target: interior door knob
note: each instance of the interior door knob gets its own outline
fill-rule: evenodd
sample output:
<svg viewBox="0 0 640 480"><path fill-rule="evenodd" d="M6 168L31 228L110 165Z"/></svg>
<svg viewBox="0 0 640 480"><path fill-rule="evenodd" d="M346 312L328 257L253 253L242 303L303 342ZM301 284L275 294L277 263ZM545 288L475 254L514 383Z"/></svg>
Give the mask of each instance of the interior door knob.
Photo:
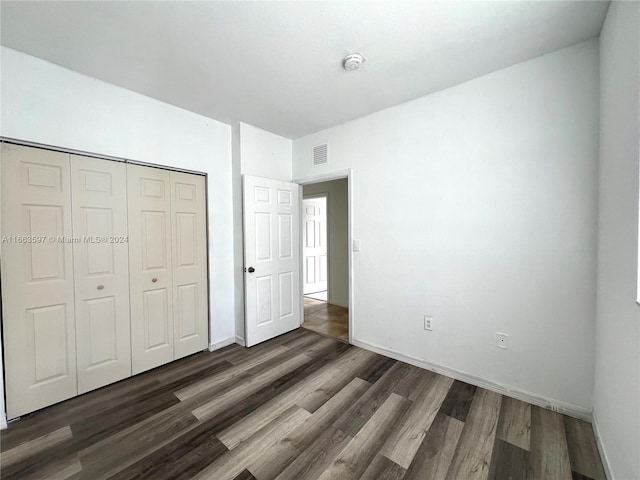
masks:
<svg viewBox="0 0 640 480"><path fill-rule="evenodd" d="M152 280L153 283L155 283L159 280L158 279L154 277Z"/></svg>
<svg viewBox="0 0 640 480"><path fill-rule="evenodd" d="M255 272L255 268L253 267L249 267L248 270L249 273L251 273Z"/></svg>

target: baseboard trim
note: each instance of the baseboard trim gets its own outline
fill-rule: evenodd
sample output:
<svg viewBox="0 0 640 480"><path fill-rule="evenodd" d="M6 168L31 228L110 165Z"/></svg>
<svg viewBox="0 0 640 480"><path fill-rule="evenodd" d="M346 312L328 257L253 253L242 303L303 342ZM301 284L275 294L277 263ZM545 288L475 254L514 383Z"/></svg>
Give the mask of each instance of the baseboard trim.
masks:
<svg viewBox="0 0 640 480"><path fill-rule="evenodd" d="M601 437L596 414L595 408L592 414L592 426L597 446L605 472L606 478L609 480L615 480L611 470L610 465L609 458L606 452L606 450Z"/></svg>
<svg viewBox="0 0 640 480"><path fill-rule="evenodd" d="M541 397L530 392L495 383L489 380L461 371L429 362L419 358L408 355L360 340L353 338L351 344L397 360L422 368L498 393L563 414L591 422L592 418L592 411L576 405L550 398Z"/></svg>
<svg viewBox="0 0 640 480"><path fill-rule="evenodd" d="M235 339L235 343L243 347L245 347L245 339L244 337L236 336Z"/></svg>
<svg viewBox="0 0 640 480"><path fill-rule="evenodd" d="M221 340L215 343L210 343L209 346L209 351L214 351L236 343L236 341L235 337L229 337L229 338Z"/></svg>
<svg viewBox="0 0 640 480"><path fill-rule="evenodd" d="M7 424L6 413L4 412L0 412L0 430L3 430L7 428Z"/></svg>

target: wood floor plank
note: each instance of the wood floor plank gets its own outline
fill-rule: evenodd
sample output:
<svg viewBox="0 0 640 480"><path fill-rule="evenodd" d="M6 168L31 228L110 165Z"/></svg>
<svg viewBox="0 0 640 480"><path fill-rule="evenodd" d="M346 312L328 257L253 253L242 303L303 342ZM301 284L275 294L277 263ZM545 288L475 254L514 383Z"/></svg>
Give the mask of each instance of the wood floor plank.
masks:
<svg viewBox="0 0 640 480"><path fill-rule="evenodd" d="M0 476L3 480L24 479L39 479L50 475L65 467L59 464L69 462L77 458L76 454L80 447L77 440L71 436L65 436L46 448L41 448L38 452L31 455L27 455L14 458L12 462L7 464L3 462L0 466Z"/></svg>
<svg viewBox="0 0 640 480"><path fill-rule="evenodd" d="M571 469L580 474L591 478L594 480L605 480L606 478L597 446L592 426L590 423L567 416L563 416L567 441Z"/></svg>
<svg viewBox="0 0 640 480"><path fill-rule="evenodd" d="M281 365L267 370L255 376L251 377L235 388L207 402L192 410L193 415L201 421L217 414L230 404L236 402L241 398L250 394L256 391L261 387L278 378L309 361L309 357L302 354L285 361Z"/></svg>
<svg viewBox="0 0 640 480"><path fill-rule="evenodd" d="M478 388L475 393L465 421L464 427L455 453L446 479L455 480L463 478L467 480L484 480L488 477L500 410L502 395L484 389Z"/></svg>
<svg viewBox="0 0 640 480"><path fill-rule="evenodd" d="M455 452L465 423L444 414L438 411L420 447L414 456L411 464L405 476L406 480L441 480L445 479Z"/></svg>
<svg viewBox="0 0 640 480"><path fill-rule="evenodd" d="M84 416L97 414L113 407L133 400L146 391L159 385L156 379L146 375L128 379L54 405L28 415L9 425L8 429L0 431L0 445L3 450L8 450L25 442L46 434L70 424L75 420Z"/></svg>
<svg viewBox="0 0 640 480"><path fill-rule="evenodd" d="M531 454L530 459L531 477L537 480L551 479L564 480L571 479L572 477L565 431L562 415L536 406L531 406Z"/></svg>
<svg viewBox="0 0 640 480"><path fill-rule="evenodd" d="M372 384L378 381L384 373L385 373L397 362L396 360L381 356L377 356L372 362L368 363L362 371L358 373L358 376L364 380Z"/></svg>
<svg viewBox="0 0 640 480"><path fill-rule="evenodd" d="M199 425L158 449L114 475L109 480L139 480L143 479L156 480L170 479L175 480L189 480L229 450L216 437L215 430Z"/></svg>
<svg viewBox="0 0 640 480"><path fill-rule="evenodd" d="M504 397L502 403L501 411L497 434L498 439L508 442L525 450L530 451L531 405L522 401L508 397Z"/></svg>
<svg viewBox="0 0 640 480"><path fill-rule="evenodd" d="M496 439L490 467L489 476L489 480L526 480L530 479L529 472L530 474L529 463L530 452L526 450L500 439Z"/></svg>
<svg viewBox="0 0 640 480"><path fill-rule="evenodd" d="M382 455L378 454L367 468L364 473L360 478L360 480L402 480L406 472L404 468Z"/></svg>
<svg viewBox="0 0 640 480"><path fill-rule="evenodd" d="M71 426L74 435L77 439L90 443L95 443L107 438L116 433L157 414L161 414L169 408L178 404L179 400L171 393L166 393L155 395L149 395L145 393L137 400L124 405L117 405L110 409L95 415L87 416L80 421L74 421Z"/></svg>
<svg viewBox="0 0 640 480"><path fill-rule="evenodd" d="M352 380L363 367L377 356L371 352L362 353L361 349L349 349L344 356L346 360L334 368L327 366L321 373L322 377L319 376L309 379L309 384L305 388L305 395L297 401L298 405L310 412L314 412L323 405L336 393Z"/></svg>
<svg viewBox="0 0 640 480"><path fill-rule="evenodd" d="M78 455L83 466L83 475L94 480L112 475L145 457L156 449L160 448L178 437L186 430L197 424L197 419L179 403L151 417L145 419L98 442L90 444L79 451Z"/></svg>
<svg viewBox="0 0 640 480"><path fill-rule="evenodd" d="M318 338L318 336L314 335L310 332L307 332L297 337L281 344L281 345L290 349L299 349L324 340L326 340L322 338ZM333 341L332 338L328 340Z"/></svg>
<svg viewBox="0 0 640 480"><path fill-rule="evenodd" d="M304 409L294 406L239 445L235 449L228 452L207 467L194 477L195 480L231 480L247 468L248 463L257 461L271 446L274 442L283 437L302 423L311 414Z"/></svg>
<svg viewBox="0 0 640 480"><path fill-rule="evenodd" d="M323 337L319 337L315 342L310 344L305 347L304 353L308 356L315 359L318 355L322 355L325 350L332 348L336 348L336 346L341 345L344 349L344 343L336 341L335 339Z"/></svg>
<svg viewBox="0 0 640 480"><path fill-rule="evenodd" d="M574 471L572 471L572 480L594 480L592 478Z"/></svg>
<svg viewBox="0 0 640 480"><path fill-rule="evenodd" d="M422 391L426 385L434 381L434 379L438 377L438 375L430 371L419 368L412 365L407 365L408 369L408 374L393 386L392 391L397 394L413 401Z"/></svg>
<svg viewBox="0 0 640 480"><path fill-rule="evenodd" d="M186 400L204 392L208 391L221 384L234 378L242 375L246 375L247 370L264 363L288 351L286 347L279 345L274 345L271 349L267 350L262 354L245 360L222 372L217 375L211 376L201 381L187 387L178 390L174 392L176 397L182 401Z"/></svg>
<svg viewBox="0 0 640 480"><path fill-rule="evenodd" d="M51 448L60 443L73 437L70 426L66 426L24 443L9 450L3 451L0 455L0 464L4 467L14 464L32 455L40 453L43 450Z"/></svg>
<svg viewBox="0 0 640 480"><path fill-rule="evenodd" d="M61 459L57 459L49 463L41 465L38 469L23 472L17 477L1 475L2 480L10 480L13 478L17 478L21 480L61 480L70 478L82 472L82 467L77 457L71 456Z"/></svg>
<svg viewBox="0 0 640 480"><path fill-rule="evenodd" d="M456 380L455 380L446 398L443 403L441 411L445 414L460 421L464 422L468 413L470 407L476 391L476 387L472 385Z"/></svg>
<svg viewBox="0 0 640 480"><path fill-rule="evenodd" d="M322 432L318 438L309 446L286 468L275 478L278 480L296 480L317 479L329 466L338 455L352 439L341 431L331 426L327 426Z"/></svg>
<svg viewBox="0 0 640 480"><path fill-rule="evenodd" d="M244 470L244 471L234 478L233 480L257 480L248 470Z"/></svg>
<svg viewBox="0 0 640 480"><path fill-rule="evenodd" d="M254 478L258 480L337 478L399 479L486 478L487 463L490 478L566 479L599 480L603 471L589 424L509 399L492 407L491 396L500 396L305 330L289 333L252 348L230 346L215 352L202 352L28 415L0 433L0 476L5 480L67 479L72 480L186 479L201 475L205 478ZM209 386L181 400L173 394L204 382ZM527 410L530 414L529 452L519 447L527 445ZM200 421L191 413L201 408L206 410ZM233 449L227 449L221 438Z"/></svg>
<svg viewBox="0 0 640 480"><path fill-rule="evenodd" d="M332 349L328 350L326 355L320 356L270 383L253 393L230 405L218 415L201 423L198 428L205 428L218 434L231 427L261 409L271 404L272 401L290 389L295 389L299 383L310 377L344 353L346 346L347 351L354 350L341 343L337 343ZM258 423L263 426L270 422L263 422L264 418L260 414L255 421L249 423L254 429L251 434L260 428L255 428Z"/></svg>
<svg viewBox="0 0 640 480"><path fill-rule="evenodd" d="M430 382L424 385L421 392L391 433L381 450L382 454L405 469L409 468L414 457L421 445L453 382L452 378L438 376Z"/></svg>
<svg viewBox="0 0 640 480"><path fill-rule="evenodd" d="M248 468L259 480L268 480L276 478L308 445L314 442L331 423L336 419L345 408L364 393L371 386L368 382L356 377L345 387L325 404L285 437L278 441L274 442L265 454L249 463Z"/></svg>
<svg viewBox="0 0 640 480"><path fill-rule="evenodd" d="M358 479L364 472L383 444L389 430L405 412L411 402L402 396L392 393L345 447L319 478L325 480L344 479L342 480Z"/></svg>
<svg viewBox="0 0 640 480"><path fill-rule="evenodd" d="M155 379L161 383L169 383L193 374L203 369L209 368L215 365L223 362L229 364L226 358L231 356L243 348L238 345L233 345L214 352L202 352L180 359L144 373L143 375L147 375Z"/></svg>
<svg viewBox="0 0 640 480"><path fill-rule="evenodd" d="M296 404L310 411L309 405L316 406L326 399L327 393L345 386L355 375L355 371L371 358L371 354L357 349L351 349L308 376L277 397L261 406L256 410L220 434L219 438L229 449L233 448L275 418L292 405ZM321 396L321 402L317 399Z"/></svg>
<svg viewBox="0 0 640 480"><path fill-rule="evenodd" d="M343 431L348 435L354 437L358 432L377 410L387 399L397 386L400 383L407 377L412 370L410 365L398 362L389 369L365 394L334 423L335 427Z"/></svg>
<svg viewBox="0 0 640 480"><path fill-rule="evenodd" d="M82 466L78 459L74 457L72 457L54 465L50 473L42 475L43 471L37 480L61 480L70 478L82 471Z"/></svg>

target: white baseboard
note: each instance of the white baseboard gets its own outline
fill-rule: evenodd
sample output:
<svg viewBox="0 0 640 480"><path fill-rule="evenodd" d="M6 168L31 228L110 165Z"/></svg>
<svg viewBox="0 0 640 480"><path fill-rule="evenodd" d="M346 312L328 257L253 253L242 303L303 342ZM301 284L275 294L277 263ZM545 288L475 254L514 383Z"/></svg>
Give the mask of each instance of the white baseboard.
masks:
<svg viewBox="0 0 640 480"><path fill-rule="evenodd" d="M236 336L235 339L235 343L239 345L244 347L245 345L245 339L244 337Z"/></svg>
<svg viewBox="0 0 640 480"><path fill-rule="evenodd" d="M595 408L592 415L592 425L596 442L598 448L605 473L607 480L615 480L611 470L608 456L600 434Z"/></svg>
<svg viewBox="0 0 640 480"><path fill-rule="evenodd" d="M0 430L3 430L7 428L7 421L5 412L0 412Z"/></svg>
<svg viewBox="0 0 640 480"><path fill-rule="evenodd" d="M230 337L228 338L223 340L217 341L219 342L209 344L209 351L214 351L233 344L237 342L235 337Z"/></svg>
<svg viewBox="0 0 640 480"><path fill-rule="evenodd" d="M495 383L489 380L461 371L439 365L408 355L353 338L351 344L391 358L453 378L473 385L545 408L563 414L591 422L592 417L592 410L559 400L541 397L530 392Z"/></svg>

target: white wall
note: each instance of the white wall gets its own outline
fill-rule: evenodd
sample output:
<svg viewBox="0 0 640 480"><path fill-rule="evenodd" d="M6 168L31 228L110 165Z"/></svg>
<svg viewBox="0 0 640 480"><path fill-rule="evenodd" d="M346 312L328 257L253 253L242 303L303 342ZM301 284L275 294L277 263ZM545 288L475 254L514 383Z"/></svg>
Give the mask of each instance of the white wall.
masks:
<svg viewBox="0 0 640 480"><path fill-rule="evenodd" d="M238 343L244 344L244 287L243 254L242 199L242 185L241 176L245 174L291 182L292 176L292 140L241 122L233 126L233 171L234 257L235 323L236 339Z"/></svg>
<svg viewBox="0 0 640 480"><path fill-rule="evenodd" d="M7 424L5 404L4 389L4 383L3 352L3 345L0 340L0 429L6 428ZM0 176L0 198L2 198L1 189L2 183L1 174ZM2 226L1 216L0 214L0 237L2 237L1 224ZM0 339L2 336L2 330L0 327ZM0 69L0 80L1 78L1 67ZM0 174L2 169L0 167ZM0 212L2 210L0 207Z"/></svg>
<svg viewBox="0 0 640 480"><path fill-rule="evenodd" d="M324 193L328 193L327 220L328 245L329 249L328 268L328 303L349 308L349 282L348 207L348 179L341 179L332 181L303 185L303 196Z"/></svg>
<svg viewBox="0 0 640 480"><path fill-rule="evenodd" d="M528 398L542 397L576 414L591 414L594 356L598 134L598 42L594 39L493 73L428 96L347 123L294 141L294 178L302 179L352 167L353 236L362 241L362 252L354 252L354 334L356 342L441 367L441 371L515 391ZM311 147L329 140L330 164L318 167L311 166ZM510 350L496 349L496 331L509 333ZM434 315L436 329L430 334L423 329L423 314Z"/></svg>
<svg viewBox="0 0 640 480"><path fill-rule="evenodd" d="M635 303L638 245L638 164L640 157L639 146L640 30L640 2L612 2L600 38L600 75L601 93L599 234L598 261L597 311L594 415L599 434L613 478L620 479L640 478L640 307Z"/></svg>
<svg viewBox="0 0 640 480"><path fill-rule="evenodd" d="M211 344L217 344L234 336L233 243L231 136L231 127L227 125L60 67L2 46L1 52L1 136L95 153L204 172L208 174L208 195L210 286Z"/></svg>

